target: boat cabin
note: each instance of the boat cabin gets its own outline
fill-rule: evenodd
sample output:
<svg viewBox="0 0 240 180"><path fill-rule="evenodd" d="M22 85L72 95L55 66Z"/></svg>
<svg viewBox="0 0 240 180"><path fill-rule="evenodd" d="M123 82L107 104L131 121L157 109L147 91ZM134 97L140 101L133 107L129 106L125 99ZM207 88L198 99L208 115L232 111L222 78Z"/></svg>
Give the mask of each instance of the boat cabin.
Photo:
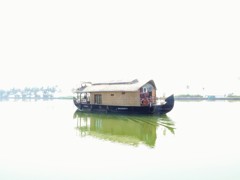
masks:
<svg viewBox="0 0 240 180"><path fill-rule="evenodd" d="M131 81L116 81L97 83L91 83L89 82L80 84L82 86L75 90L76 96L76 101L81 104L85 104L115 106L150 106L156 104L156 88L155 84L153 80L145 81L139 81L135 79Z"/></svg>

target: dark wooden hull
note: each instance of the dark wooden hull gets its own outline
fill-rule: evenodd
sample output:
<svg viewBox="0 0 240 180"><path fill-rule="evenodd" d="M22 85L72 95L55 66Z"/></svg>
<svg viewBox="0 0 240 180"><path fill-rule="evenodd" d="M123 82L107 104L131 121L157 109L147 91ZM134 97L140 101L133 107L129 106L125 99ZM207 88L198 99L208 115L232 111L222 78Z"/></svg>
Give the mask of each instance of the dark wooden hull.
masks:
<svg viewBox="0 0 240 180"><path fill-rule="evenodd" d="M93 112L97 112L116 113L124 113L135 114L133 113L140 114L165 114L169 112L173 109L174 105L174 95L172 95L165 99L166 103L162 105L143 106L120 106L104 105L94 104L78 103L75 99L73 100L75 105L80 111Z"/></svg>

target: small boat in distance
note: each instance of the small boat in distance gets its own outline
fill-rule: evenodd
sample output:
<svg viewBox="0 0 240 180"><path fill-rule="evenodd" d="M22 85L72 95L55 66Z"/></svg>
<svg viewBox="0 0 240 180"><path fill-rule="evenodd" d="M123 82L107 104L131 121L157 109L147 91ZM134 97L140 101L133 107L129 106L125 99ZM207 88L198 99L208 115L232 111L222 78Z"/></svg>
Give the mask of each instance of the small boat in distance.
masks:
<svg viewBox="0 0 240 180"><path fill-rule="evenodd" d="M116 81L97 83L86 82L82 83L80 87L74 90L75 95L73 99L75 105L79 111L100 112L125 113L155 114L165 114L169 112L173 109L174 105L174 95L167 97L162 103L158 104L156 94L156 86L153 80L145 81L139 81L135 79L131 81Z"/></svg>

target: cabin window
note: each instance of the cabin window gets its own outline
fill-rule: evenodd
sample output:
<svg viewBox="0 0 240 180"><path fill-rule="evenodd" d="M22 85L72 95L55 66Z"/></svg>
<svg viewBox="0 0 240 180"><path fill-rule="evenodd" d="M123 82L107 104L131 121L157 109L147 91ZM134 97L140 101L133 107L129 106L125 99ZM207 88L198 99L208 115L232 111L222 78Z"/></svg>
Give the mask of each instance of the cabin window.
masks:
<svg viewBox="0 0 240 180"><path fill-rule="evenodd" d="M143 93L146 93L147 92L147 88L145 87L143 87Z"/></svg>
<svg viewBox="0 0 240 180"><path fill-rule="evenodd" d="M94 103L97 104L102 104L102 95L100 94L95 94L94 97Z"/></svg>
<svg viewBox="0 0 240 180"><path fill-rule="evenodd" d="M111 96L114 96L114 94L111 94Z"/></svg>

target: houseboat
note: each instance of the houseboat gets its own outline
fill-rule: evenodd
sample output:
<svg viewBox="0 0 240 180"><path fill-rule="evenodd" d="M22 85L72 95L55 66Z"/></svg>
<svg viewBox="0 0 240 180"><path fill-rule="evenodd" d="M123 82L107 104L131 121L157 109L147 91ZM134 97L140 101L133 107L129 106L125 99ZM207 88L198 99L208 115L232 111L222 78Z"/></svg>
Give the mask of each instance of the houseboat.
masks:
<svg viewBox="0 0 240 180"><path fill-rule="evenodd" d="M145 81L140 81L137 79L129 81L115 81L96 83L86 82L82 83L80 87L74 90L75 95L73 99L74 103L79 111L107 112L120 113L130 113L153 114L165 114L169 112L173 109L174 105L174 94L164 99L164 102L158 103L156 95L156 86L153 80Z"/></svg>

